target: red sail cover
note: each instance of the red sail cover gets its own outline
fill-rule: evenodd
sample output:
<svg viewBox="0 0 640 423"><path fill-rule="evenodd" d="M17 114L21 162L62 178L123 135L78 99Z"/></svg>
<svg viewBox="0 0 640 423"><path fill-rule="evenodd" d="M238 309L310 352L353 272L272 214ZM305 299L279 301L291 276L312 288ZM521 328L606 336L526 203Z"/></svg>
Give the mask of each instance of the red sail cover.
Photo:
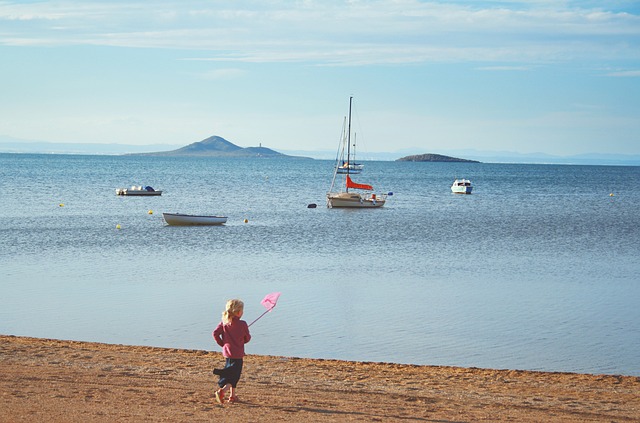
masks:
<svg viewBox="0 0 640 423"><path fill-rule="evenodd" d="M360 184L353 182L349 176L350 175L347 175L346 180L346 187L348 188L352 188L366 190L373 190L373 186L366 184Z"/></svg>

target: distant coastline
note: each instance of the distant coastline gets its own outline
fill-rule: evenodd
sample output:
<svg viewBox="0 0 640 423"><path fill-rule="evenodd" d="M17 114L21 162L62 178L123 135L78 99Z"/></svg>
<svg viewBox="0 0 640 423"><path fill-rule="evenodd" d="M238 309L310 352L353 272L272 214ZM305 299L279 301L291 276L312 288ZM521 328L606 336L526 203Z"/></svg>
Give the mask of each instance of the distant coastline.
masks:
<svg viewBox="0 0 640 423"><path fill-rule="evenodd" d="M161 144L134 145L130 144L106 143L65 143L19 139L0 135L0 153L13 154L55 154L78 155L161 155L184 147L179 145ZM464 157L469 160L478 161L483 163L526 164L590 165L621 166L640 166L640 154L618 154L594 153L565 156L559 156L542 153L521 153L510 151L453 150L439 151L440 154L455 157ZM259 155L254 157L286 157L304 158L320 160L335 160L335 150L271 150L279 154L271 156ZM364 161L395 161L410 155L421 155L413 149L393 152L368 152L359 157ZM247 153L257 148L259 153L265 153L261 145L257 147L247 147Z"/></svg>

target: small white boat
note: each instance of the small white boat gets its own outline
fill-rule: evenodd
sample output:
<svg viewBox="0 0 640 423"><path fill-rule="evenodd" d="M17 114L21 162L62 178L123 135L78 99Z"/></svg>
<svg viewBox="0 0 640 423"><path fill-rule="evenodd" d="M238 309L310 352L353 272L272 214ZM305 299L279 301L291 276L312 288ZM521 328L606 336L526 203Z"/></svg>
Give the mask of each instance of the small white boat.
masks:
<svg viewBox="0 0 640 423"><path fill-rule="evenodd" d="M160 196L162 193L162 191L153 189L151 186L133 186L130 188L116 188L116 195L139 196Z"/></svg>
<svg viewBox="0 0 640 423"><path fill-rule="evenodd" d="M192 215L176 213L163 213L163 218L168 225L179 226L204 226L221 225L227 222L227 217L223 216Z"/></svg>
<svg viewBox="0 0 640 423"><path fill-rule="evenodd" d="M451 187L451 191L454 193L463 194L471 194L473 188L471 184L471 181L466 179L456 179Z"/></svg>
<svg viewBox="0 0 640 423"><path fill-rule="evenodd" d="M337 171L338 174L358 174L362 172L364 165L364 164L355 163L343 162L343 164L338 166Z"/></svg>
<svg viewBox="0 0 640 423"><path fill-rule="evenodd" d="M351 144L351 139L350 135L351 129L350 127L351 121L349 116L349 129L346 128L347 121L345 116L345 121L343 125L343 132L342 141L339 146L338 155L336 158L336 174L358 174L362 172L364 165L356 162L355 153L356 146L355 133L353 135L353 144ZM350 134L346 134L348 130Z"/></svg>

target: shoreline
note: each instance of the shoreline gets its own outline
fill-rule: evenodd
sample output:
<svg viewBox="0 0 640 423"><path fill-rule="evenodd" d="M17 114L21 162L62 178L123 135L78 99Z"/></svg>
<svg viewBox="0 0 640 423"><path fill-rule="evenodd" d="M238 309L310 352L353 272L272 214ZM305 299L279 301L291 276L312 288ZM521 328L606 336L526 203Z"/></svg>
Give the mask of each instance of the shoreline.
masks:
<svg viewBox="0 0 640 423"><path fill-rule="evenodd" d="M216 404L213 394L217 379L210 370L223 366L221 353L211 351L108 344L0 335L0 420L17 422L50 421L274 421L289 422L310 421L437 421L456 422L477 421L640 422L640 377L630 376L487 369L363 362L256 355L247 355L238 391L239 404Z"/></svg>

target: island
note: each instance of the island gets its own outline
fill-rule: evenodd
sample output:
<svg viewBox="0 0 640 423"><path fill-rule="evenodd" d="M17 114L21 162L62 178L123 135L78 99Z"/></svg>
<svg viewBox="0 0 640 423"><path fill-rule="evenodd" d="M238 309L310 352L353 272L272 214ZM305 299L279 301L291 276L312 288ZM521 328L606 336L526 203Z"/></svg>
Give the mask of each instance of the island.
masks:
<svg viewBox="0 0 640 423"><path fill-rule="evenodd" d="M219 136L212 136L201 141L193 143L181 148L175 150L160 152L129 154L139 156L165 156L196 157L262 157L285 158L302 158L302 157L286 155L262 146L260 143L258 147L249 147L245 148L238 146Z"/></svg>
<svg viewBox="0 0 640 423"><path fill-rule="evenodd" d="M456 162L477 163L481 163L479 161L457 158L443 155L428 153L430 154L425 154L406 156L398 159L395 161L423 162Z"/></svg>

